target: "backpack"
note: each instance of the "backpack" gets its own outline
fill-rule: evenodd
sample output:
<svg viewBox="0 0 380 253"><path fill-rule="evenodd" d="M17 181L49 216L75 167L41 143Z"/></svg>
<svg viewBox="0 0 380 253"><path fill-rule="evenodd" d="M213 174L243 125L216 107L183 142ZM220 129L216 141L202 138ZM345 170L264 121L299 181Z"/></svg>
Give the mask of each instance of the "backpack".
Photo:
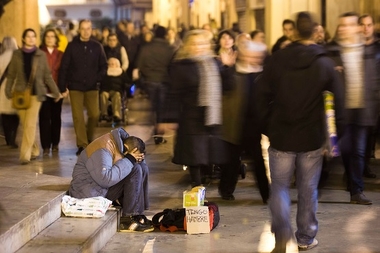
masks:
<svg viewBox="0 0 380 253"><path fill-rule="evenodd" d="M172 232L179 231L187 231L186 224L186 208L180 208L178 209L165 209L161 212L158 213L153 216L152 221L154 226L162 231L168 231ZM203 205L208 206L209 212L210 227L210 231L214 229L218 224L220 220L219 209L216 203L210 202L205 202Z"/></svg>

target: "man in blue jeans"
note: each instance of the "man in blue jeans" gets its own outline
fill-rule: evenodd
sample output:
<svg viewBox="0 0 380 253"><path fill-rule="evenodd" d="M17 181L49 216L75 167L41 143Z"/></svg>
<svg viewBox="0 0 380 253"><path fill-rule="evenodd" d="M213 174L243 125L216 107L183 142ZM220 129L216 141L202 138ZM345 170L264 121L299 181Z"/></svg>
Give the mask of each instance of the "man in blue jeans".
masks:
<svg viewBox="0 0 380 253"><path fill-rule="evenodd" d="M86 198L100 196L119 203L122 207L123 222L122 227L122 231L134 231L149 232L155 230L151 222L144 215L144 210L149 209L148 188L148 182L149 170L144 160L145 145L143 141L137 137L131 136L122 128L118 128L98 138L88 145L80 155L74 168L69 191L70 196L77 198Z"/></svg>
<svg viewBox="0 0 380 253"><path fill-rule="evenodd" d="M270 143L269 151L269 162L271 177L271 194L269 202L272 218L272 231L275 235L276 244L273 252L286 252L286 243L293 238L293 231L290 218L290 200L289 189L293 175L296 174L298 196L297 225L295 236L300 250L307 250L317 246L319 242L315 239L318 229L318 224L316 213L318 202L318 183L322 167L323 149L326 140L324 110L323 91L328 90L334 93L337 120L339 124L343 105L343 88L333 63L326 55L324 49L315 43L312 39L314 24L310 14L304 11L298 14L296 24L300 40L294 42L284 49L274 53L264 69L263 74L258 84L257 97L257 107L260 123L263 128L263 133L268 135Z"/></svg>

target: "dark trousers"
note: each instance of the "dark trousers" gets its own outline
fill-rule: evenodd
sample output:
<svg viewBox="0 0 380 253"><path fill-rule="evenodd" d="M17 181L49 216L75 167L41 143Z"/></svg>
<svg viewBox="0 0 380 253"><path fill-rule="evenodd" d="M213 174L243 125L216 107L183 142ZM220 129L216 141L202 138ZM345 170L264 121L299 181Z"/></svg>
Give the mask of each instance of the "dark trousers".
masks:
<svg viewBox="0 0 380 253"><path fill-rule="evenodd" d="M354 195L362 192L364 187L363 178L363 173L365 165L365 156L367 143L367 139L369 131L369 126L360 126L351 124L346 127L344 134L342 137L340 148L343 162L349 181L349 184L351 195Z"/></svg>
<svg viewBox="0 0 380 253"><path fill-rule="evenodd" d="M146 210L149 209L148 183L149 173L149 169L145 162L139 163L141 164L136 163L131 172L128 176L115 185L109 188L106 198L112 201L119 200L123 210L122 212L123 216L143 215L145 209Z"/></svg>
<svg viewBox="0 0 380 253"><path fill-rule="evenodd" d="M58 146L60 141L61 129L61 115L63 99L59 100L58 102L54 102L54 98L47 97L45 102L43 102L39 112L39 123L40 137L41 145L43 149L49 149L53 146Z"/></svg>
<svg viewBox="0 0 380 253"><path fill-rule="evenodd" d="M1 119L4 132L5 139L8 146L14 146L16 145L16 141L15 143L18 128L19 124L19 116L16 114L1 114Z"/></svg>
<svg viewBox="0 0 380 253"><path fill-rule="evenodd" d="M163 84L164 83L152 82L144 82L144 88L148 95L150 101L154 119L153 118L153 123L162 122L162 115L164 108L165 96L167 92L167 85ZM157 134L156 130L154 134Z"/></svg>
<svg viewBox="0 0 380 253"><path fill-rule="evenodd" d="M261 135L260 130L250 124L250 127L246 127L244 133L243 144L240 146L230 144L231 163L227 164L221 166L221 179L219 189L222 194L231 195L235 189L237 183L237 179L240 171L241 161L241 157L244 152L246 158L253 161L253 168L254 174L259 190L261 196L264 203L266 203L269 197L269 182L268 178L266 174L266 169L262 153L261 139Z"/></svg>

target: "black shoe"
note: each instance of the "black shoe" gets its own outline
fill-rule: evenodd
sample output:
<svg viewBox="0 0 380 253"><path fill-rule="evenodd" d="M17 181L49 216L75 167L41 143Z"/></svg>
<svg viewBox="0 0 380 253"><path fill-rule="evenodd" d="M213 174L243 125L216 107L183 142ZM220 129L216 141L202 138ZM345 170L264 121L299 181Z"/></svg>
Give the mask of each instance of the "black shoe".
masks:
<svg viewBox="0 0 380 253"><path fill-rule="evenodd" d="M373 173L369 166L366 166L363 173L364 177L369 178L376 178L376 174Z"/></svg>
<svg viewBox="0 0 380 253"><path fill-rule="evenodd" d="M163 144L167 142L163 137L154 137L154 141L156 145L161 144Z"/></svg>
<svg viewBox="0 0 380 253"><path fill-rule="evenodd" d="M79 156L84 149L83 147L79 147L76 153L77 156Z"/></svg>
<svg viewBox="0 0 380 253"><path fill-rule="evenodd" d="M363 193L358 193L356 194L351 196L351 200L350 203L353 204L367 205L371 205L372 203L372 201L366 197Z"/></svg>
<svg viewBox="0 0 380 253"><path fill-rule="evenodd" d="M139 221L141 220L141 215L135 215L137 216L121 217L120 220L120 232L150 232L154 231L154 227L150 220L150 222L143 223Z"/></svg>
<svg viewBox="0 0 380 253"><path fill-rule="evenodd" d="M100 122L104 121L108 121L108 115L101 115L99 119Z"/></svg>
<svg viewBox="0 0 380 253"><path fill-rule="evenodd" d="M218 192L219 190L219 194L223 200L235 200L235 198L233 194L227 193L222 193L222 192L219 188Z"/></svg>

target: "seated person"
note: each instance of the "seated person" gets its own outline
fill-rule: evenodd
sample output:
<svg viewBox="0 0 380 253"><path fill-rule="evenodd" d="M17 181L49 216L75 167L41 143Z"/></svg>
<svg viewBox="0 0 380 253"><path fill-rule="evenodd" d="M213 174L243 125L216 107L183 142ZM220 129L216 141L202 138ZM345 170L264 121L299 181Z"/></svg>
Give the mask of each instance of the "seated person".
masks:
<svg viewBox="0 0 380 253"><path fill-rule="evenodd" d="M70 196L77 198L86 198L100 196L104 197L112 201L120 203L122 210L123 221L124 230L149 232L154 230L152 223L142 213L149 208L148 191L148 178L149 170L144 160L145 144L141 139L129 135L124 129L120 127L98 138L92 142L83 150L79 156L73 171L69 192Z"/></svg>
<svg viewBox="0 0 380 253"><path fill-rule="evenodd" d="M109 99L111 100L113 116L113 121L117 123L121 121L122 97L123 92L126 88L128 82L128 78L126 72L124 72L120 66L120 61L116 58L108 58L108 64L107 75L103 79L101 83L100 90L100 110L101 112L100 121L106 121L110 122L111 120L108 115L108 103Z"/></svg>

